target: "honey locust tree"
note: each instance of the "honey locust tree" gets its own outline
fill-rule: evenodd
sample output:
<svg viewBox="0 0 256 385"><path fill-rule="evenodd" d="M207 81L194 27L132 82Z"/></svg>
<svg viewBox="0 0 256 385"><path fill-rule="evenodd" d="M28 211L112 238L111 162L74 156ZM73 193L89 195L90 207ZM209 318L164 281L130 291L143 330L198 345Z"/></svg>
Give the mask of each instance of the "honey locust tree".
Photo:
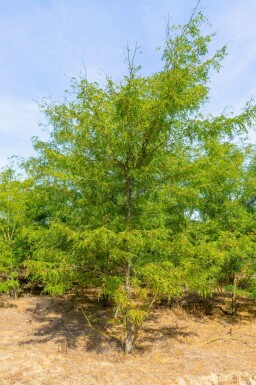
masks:
<svg viewBox="0 0 256 385"><path fill-rule="evenodd" d="M51 288L57 287L56 292L61 292L69 284L61 285L65 276L70 284L90 284L100 286L104 295L110 295L116 304L116 317L122 320L125 332L124 347L127 354L132 351L140 328L154 301L160 296L172 297L181 293L186 280L183 267L178 261L173 243L186 229L193 200L193 188L189 187L188 180L195 175L194 154L197 144L210 137L225 135L231 136L236 132L242 131L253 122L255 108L249 104L240 116L203 117L199 110L208 99L210 70L219 70L221 61L225 55L225 47L211 55L207 52L213 34L203 35L200 28L205 21L204 16L200 13L193 16L186 25L168 29L167 37L162 50L162 69L148 76L142 74L128 51L128 73L119 81L108 78L104 86L83 78L73 80L71 89L63 102L45 102L42 107L52 128L50 139L46 142L36 141L35 148L38 152L38 157L30 160L27 165L28 171L36 176L36 186L52 186L54 196L59 196L57 207L47 218L45 230L51 234L45 242L35 243L35 252L27 264L30 272L47 284L49 279Z"/></svg>

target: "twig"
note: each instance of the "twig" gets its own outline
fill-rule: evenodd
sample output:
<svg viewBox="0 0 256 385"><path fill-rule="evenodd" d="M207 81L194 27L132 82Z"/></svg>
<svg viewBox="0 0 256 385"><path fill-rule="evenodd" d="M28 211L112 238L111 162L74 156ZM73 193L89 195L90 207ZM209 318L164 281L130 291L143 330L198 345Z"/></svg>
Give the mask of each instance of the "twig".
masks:
<svg viewBox="0 0 256 385"><path fill-rule="evenodd" d="M205 342L206 343L201 344L204 345L206 345L211 343L214 342L218 341L219 340L239 340L235 338L234 338L230 336L228 337L218 337Z"/></svg>
<svg viewBox="0 0 256 385"><path fill-rule="evenodd" d="M115 335L109 333L103 332L94 327L91 322L89 318L85 313L82 307L80 307L82 313L90 328L97 333L106 337L110 338L114 338L118 340L119 340L119 337Z"/></svg>
<svg viewBox="0 0 256 385"><path fill-rule="evenodd" d="M71 331L68 326L64 324L64 325L71 335L71 336L75 338L76 337Z"/></svg>

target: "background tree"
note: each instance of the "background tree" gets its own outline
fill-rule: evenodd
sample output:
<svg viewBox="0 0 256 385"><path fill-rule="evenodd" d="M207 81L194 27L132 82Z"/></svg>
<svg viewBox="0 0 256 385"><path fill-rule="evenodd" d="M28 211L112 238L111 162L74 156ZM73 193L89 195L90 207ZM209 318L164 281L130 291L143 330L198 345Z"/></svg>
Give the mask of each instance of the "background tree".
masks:
<svg viewBox="0 0 256 385"><path fill-rule="evenodd" d="M28 219L26 213L28 192L30 184L29 180L23 181L19 180L18 176L10 167L0 173L0 200L1 204L0 209L0 272L1 276L0 291L5 292L10 292L16 297L19 284L18 278L23 262L26 258L27 254L25 238L24 234L25 228L28 224Z"/></svg>
<svg viewBox="0 0 256 385"><path fill-rule="evenodd" d="M253 176L251 171L255 150L253 146L239 145L214 138L205 143L201 148L197 147L197 151L201 153L194 162L197 172L196 176L188 182L196 193L197 198L192 207L192 217L187 232L186 247L190 249L191 258L185 258L185 264L190 264L188 277L196 277L194 284L190 282L190 287L196 287L201 281L199 274L205 281L205 292L210 292L219 285L224 286L233 292L231 313L235 312L236 295L242 292L242 285L247 293L253 288L253 277L255 273L255 212L252 206L255 195L255 175Z"/></svg>

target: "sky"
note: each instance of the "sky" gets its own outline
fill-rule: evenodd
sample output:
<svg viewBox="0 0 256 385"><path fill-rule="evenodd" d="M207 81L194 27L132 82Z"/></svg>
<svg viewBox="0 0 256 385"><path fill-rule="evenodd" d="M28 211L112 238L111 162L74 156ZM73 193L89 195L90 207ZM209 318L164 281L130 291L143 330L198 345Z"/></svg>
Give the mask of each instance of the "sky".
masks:
<svg viewBox="0 0 256 385"><path fill-rule="evenodd" d="M191 10L196 4L198 0L40 0L0 0L0 168L7 165L12 155L27 157L34 153L30 137L37 136L45 140L46 136L38 124L45 121L38 105L43 97L51 97L55 100L61 99L65 89L69 88L71 78L85 72L89 81L104 81L106 74L119 80L125 72L125 48L128 43L131 48L137 43L142 51L137 60L143 67L143 73L149 74L160 69L160 56L156 49L163 44L165 37L166 17L170 19L171 24L182 24L188 20ZM256 92L256 0L200 0L200 6L212 25L212 30L217 32L212 49L217 49L228 43L228 55L223 62L223 68L219 74L213 74L211 82L210 102L207 111L216 114L220 113L227 107L237 113ZM250 141L256 144L256 133L250 131Z"/></svg>

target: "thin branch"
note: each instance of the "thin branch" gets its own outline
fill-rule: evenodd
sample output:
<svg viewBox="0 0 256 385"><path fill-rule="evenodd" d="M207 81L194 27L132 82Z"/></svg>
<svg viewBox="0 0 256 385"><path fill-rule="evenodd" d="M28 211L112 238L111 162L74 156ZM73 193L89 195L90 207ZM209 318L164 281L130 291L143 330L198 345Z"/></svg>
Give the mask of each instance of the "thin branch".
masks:
<svg viewBox="0 0 256 385"><path fill-rule="evenodd" d="M127 56L126 60L128 63L129 76L131 79L134 74L135 67L134 66L134 62L136 55L137 52L140 47L136 44L138 43L136 41L135 47L133 51L132 57L130 56L131 48L130 50L129 46L127 41L127 47L126 45L127 52Z"/></svg>
<svg viewBox="0 0 256 385"><path fill-rule="evenodd" d="M136 328L135 326L134 334L133 343L134 345L137 340L140 334L143 322L139 323L137 326ZM146 318L148 317L148 313L152 307L155 302L158 295L158 292L156 292L152 299L149 303L146 309L147 316Z"/></svg>
<svg viewBox="0 0 256 385"><path fill-rule="evenodd" d="M178 38L176 42L175 46L172 47L172 52L174 52L174 51L177 46L177 45L184 36L187 30L189 25L193 19L195 15L198 10L200 3L201 0L198 0L196 5L192 12L188 21L184 26L182 30L181 29L181 34ZM170 46L168 42L168 41L170 37L170 29L169 16L166 22L166 43L169 48ZM168 68L170 66L167 66L167 70Z"/></svg>
<svg viewBox="0 0 256 385"><path fill-rule="evenodd" d="M80 307L82 313L90 328L97 333L106 337L110 338L114 338L118 340L121 339L117 336L109 333L103 332L94 327L90 321L89 317L86 315L82 307Z"/></svg>
<svg viewBox="0 0 256 385"><path fill-rule="evenodd" d="M87 81L87 70L86 66L84 62L84 59L82 62L84 70L84 77Z"/></svg>
<svg viewBox="0 0 256 385"><path fill-rule="evenodd" d="M15 222L12 229L11 234L11 239L9 240L12 240L14 236L14 231L15 233L17 223Z"/></svg>
<svg viewBox="0 0 256 385"><path fill-rule="evenodd" d="M222 341L229 340L239 340L235 338L234 338L231 336L226 336L228 337L222 336L224 337L218 337L210 340L203 343L202 345L206 345L220 340Z"/></svg>
<svg viewBox="0 0 256 385"><path fill-rule="evenodd" d="M8 242L8 239L5 231L3 226L2 225L0 226L4 237L5 241Z"/></svg>

